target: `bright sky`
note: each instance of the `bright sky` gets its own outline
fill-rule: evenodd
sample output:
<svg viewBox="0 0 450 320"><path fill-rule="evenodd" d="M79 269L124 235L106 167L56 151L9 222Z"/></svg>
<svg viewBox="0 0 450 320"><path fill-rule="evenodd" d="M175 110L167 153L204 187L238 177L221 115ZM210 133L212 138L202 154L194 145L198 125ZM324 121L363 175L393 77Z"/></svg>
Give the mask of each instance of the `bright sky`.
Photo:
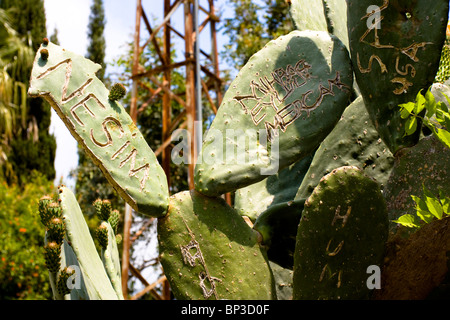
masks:
<svg viewBox="0 0 450 320"><path fill-rule="evenodd" d="M56 27L58 31L58 39L61 46L68 50L82 55L86 55L86 49L88 44L87 31L92 0L44 0L46 13L48 37L52 35ZM136 1L110 0L104 0L106 23L104 35L106 40L106 64L110 63L124 52L126 43L133 39L135 24ZM78 162L77 149L77 144L56 113L52 109L52 121L50 131L55 134L57 145L55 162L56 174L55 183L59 185L61 178L68 187L74 188L74 182L68 178L69 172L76 168ZM152 17L156 18L158 23L162 22L163 10L163 0L142 0L142 5L152 23ZM172 25L183 21L182 10L180 6L172 21ZM217 1L216 7L223 6L224 1ZM141 32L147 31L141 26ZM181 26L180 31L185 30ZM153 29L157 26L152 24ZM204 36L209 36L209 32Z"/></svg>

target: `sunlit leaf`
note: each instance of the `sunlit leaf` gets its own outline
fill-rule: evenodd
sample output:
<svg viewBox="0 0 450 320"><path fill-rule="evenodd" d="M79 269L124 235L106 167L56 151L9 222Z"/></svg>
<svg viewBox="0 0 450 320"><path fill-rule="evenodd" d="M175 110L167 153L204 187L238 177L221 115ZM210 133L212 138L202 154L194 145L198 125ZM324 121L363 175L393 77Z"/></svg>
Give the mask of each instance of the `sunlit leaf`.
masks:
<svg viewBox="0 0 450 320"><path fill-rule="evenodd" d="M397 220L393 220L393 222L400 224L406 227L413 228L419 228L420 226L420 221L416 218L418 217L410 214L406 214L402 216L400 216Z"/></svg>
<svg viewBox="0 0 450 320"><path fill-rule="evenodd" d="M441 189L439 192L440 202L442 206L443 210L445 214L450 215L450 197L445 196Z"/></svg>
<svg viewBox="0 0 450 320"><path fill-rule="evenodd" d="M450 148L450 132L447 131L442 129L436 128L434 128L433 132L440 141L449 148Z"/></svg>
<svg viewBox="0 0 450 320"><path fill-rule="evenodd" d="M430 223L433 219L433 216L428 210L427 204L420 198L416 196L412 195L411 194L411 198L415 201L416 205L415 210L416 208L416 213L419 218L426 223Z"/></svg>
<svg viewBox="0 0 450 320"><path fill-rule="evenodd" d="M416 117L411 117L407 119L405 125L405 131L406 135L410 135L414 133L416 131L417 127L417 121Z"/></svg>
<svg viewBox="0 0 450 320"><path fill-rule="evenodd" d="M439 201L434 194L430 191L424 186L423 185L424 200L429 212L434 216L439 219L441 219L443 215L443 209Z"/></svg>
<svg viewBox="0 0 450 320"><path fill-rule="evenodd" d="M426 101L425 97L422 95L421 90L417 95L413 111L415 114L419 114L425 107Z"/></svg>

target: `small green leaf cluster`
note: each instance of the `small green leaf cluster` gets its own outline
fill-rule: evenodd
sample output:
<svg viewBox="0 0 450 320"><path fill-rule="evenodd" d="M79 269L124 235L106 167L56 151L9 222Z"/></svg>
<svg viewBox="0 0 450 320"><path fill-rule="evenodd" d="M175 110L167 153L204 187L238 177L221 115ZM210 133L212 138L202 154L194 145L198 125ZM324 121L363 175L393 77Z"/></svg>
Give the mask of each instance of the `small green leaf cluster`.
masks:
<svg viewBox="0 0 450 320"><path fill-rule="evenodd" d="M419 229L424 223L429 223L435 219L441 219L450 214L450 197L446 197L440 190L438 198L429 190L423 185L423 198L413 195L411 197L415 203L416 215L406 214L393 221L402 225L409 228Z"/></svg>
<svg viewBox="0 0 450 320"><path fill-rule="evenodd" d="M401 118L406 119L405 128L405 136L413 134L417 130L420 123L421 122L432 131L433 134L445 145L450 148L450 114L447 105L443 102L434 100L435 98L429 88L423 96L422 90L418 92L415 101L402 104L399 105L401 114ZM443 93L449 104L450 104L450 99Z"/></svg>

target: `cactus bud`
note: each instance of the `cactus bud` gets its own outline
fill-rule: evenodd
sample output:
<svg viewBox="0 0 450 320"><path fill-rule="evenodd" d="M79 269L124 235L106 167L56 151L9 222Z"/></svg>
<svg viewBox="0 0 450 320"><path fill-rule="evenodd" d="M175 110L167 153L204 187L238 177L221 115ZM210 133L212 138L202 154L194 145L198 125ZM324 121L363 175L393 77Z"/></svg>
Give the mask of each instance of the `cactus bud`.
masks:
<svg viewBox="0 0 450 320"><path fill-rule="evenodd" d="M50 272L55 273L60 269L61 253L61 245L53 241L54 242L49 242L44 248L44 254L45 264L47 268Z"/></svg>
<svg viewBox="0 0 450 320"><path fill-rule="evenodd" d="M108 200L106 200L96 199L93 204L96 210L96 212L99 218L104 221L108 221L109 218L111 214L112 207L111 206L111 202Z"/></svg>
<svg viewBox="0 0 450 320"><path fill-rule="evenodd" d="M115 238L117 246L118 244L119 246L122 241L123 240L122 235L118 234Z"/></svg>
<svg viewBox="0 0 450 320"><path fill-rule="evenodd" d="M117 229L119 222L120 218L120 214L118 210L112 210L109 218L108 221L110 224L115 234L116 232L117 234Z"/></svg>
<svg viewBox="0 0 450 320"><path fill-rule="evenodd" d="M53 217L60 218L62 217L62 211L60 206L59 203L55 202L50 202L52 203L49 203L47 208L48 208L49 222Z"/></svg>
<svg viewBox="0 0 450 320"><path fill-rule="evenodd" d="M63 295L69 294L71 290L68 286L67 282L70 276L71 277L75 272L76 271L69 267L65 267L60 273L57 284L57 289L60 294Z"/></svg>
<svg viewBox="0 0 450 320"><path fill-rule="evenodd" d="M44 48L45 49L41 49L40 51L41 57L43 60L47 60L49 56L49 54L48 50Z"/></svg>
<svg viewBox="0 0 450 320"><path fill-rule="evenodd" d="M62 244L65 234L65 225L64 220L60 217L53 217L48 224L48 231L47 229L49 241L50 240L59 244Z"/></svg>
<svg viewBox="0 0 450 320"><path fill-rule="evenodd" d="M113 85L110 91L110 93L108 97L110 100L114 101L122 99L125 95L126 93L126 89L121 83L117 83Z"/></svg>
<svg viewBox="0 0 450 320"><path fill-rule="evenodd" d="M38 209L39 207L39 213L41 220L42 224L47 227L47 225L51 217L49 213L48 207L51 202L52 202L52 198L50 196L46 195L39 200Z"/></svg>
<svg viewBox="0 0 450 320"><path fill-rule="evenodd" d="M101 247L105 250L108 245L108 229L107 222L103 221L100 225L96 230L95 233Z"/></svg>

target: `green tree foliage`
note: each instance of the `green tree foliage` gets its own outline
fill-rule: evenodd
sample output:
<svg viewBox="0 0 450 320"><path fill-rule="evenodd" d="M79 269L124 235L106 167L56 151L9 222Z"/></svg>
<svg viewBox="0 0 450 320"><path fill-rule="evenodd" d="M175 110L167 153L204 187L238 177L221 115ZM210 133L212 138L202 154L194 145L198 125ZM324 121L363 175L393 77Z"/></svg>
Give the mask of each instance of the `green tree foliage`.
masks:
<svg viewBox="0 0 450 320"><path fill-rule="evenodd" d="M224 19L224 33L228 35L229 39L229 43L225 45L225 51L221 53L223 57L230 65L239 70L248 60L252 55L258 51L269 41L293 30L293 23L289 14L289 2L285 0L262 0L258 1L242 0L228 0L227 3L233 8L234 12L233 18ZM239 16L239 19L234 18Z"/></svg>
<svg viewBox="0 0 450 320"><path fill-rule="evenodd" d="M31 49L22 42L16 31L12 28L10 18L4 10L0 8L0 177L6 177L13 176L12 167L8 160L8 155L10 152L10 144L15 132L19 131L25 127L26 112L27 108L26 103L26 88L25 84L14 79L15 74L19 71L22 66L32 61L33 53Z"/></svg>
<svg viewBox="0 0 450 320"><path fill-rule="evenodd" d="M6 177L9 183L17 182L22 185L26 183L29 176L34 169L41 172L50 180L54 179L55 175L54 161L56 146L56 141L53 135L49 134L51 114L50 107L43 99L27 98L26 109L26 113L23 113L20 118L21 126L16 128L13 133L13 137L9 145L10 149L8 153L9 173ZM46 35L46 22L44 4L42 0L38 1L34 0L2 0L0 3L0 8L7 10L10 17L10 25L14 27L19 38L32 49L33 55ZM27 60L21 59L11 77L14 81L22 83L27 88L33 60L33 56ZM17 55L13 60L21 57Z"/></svg>
<svg viewBox="0 0 450 320"><path fill-rule="evenodd" d="M105 61L105 57L106 43L104 35L104 31L106 22L103 4L103 0L94 0L91 7L91 13L89 18L88 31L88 37L89 41L86 58L87 58L101 65L102 69L97 72L97 77L101 80L105 79L104 78L106 66Z"/></svg>
<svg viewBox="0 0 450 320"><path fill-rule="evenodd" d="M54 194L53 183L37 172L33 172L22 188L15 184L8 186L5 181L0 183L0 300L21 299L51 299L51 292L48 280L48 274L43 255L44 235L45 231L40 222L38 211L38 200L45 194Z"/></svg>

